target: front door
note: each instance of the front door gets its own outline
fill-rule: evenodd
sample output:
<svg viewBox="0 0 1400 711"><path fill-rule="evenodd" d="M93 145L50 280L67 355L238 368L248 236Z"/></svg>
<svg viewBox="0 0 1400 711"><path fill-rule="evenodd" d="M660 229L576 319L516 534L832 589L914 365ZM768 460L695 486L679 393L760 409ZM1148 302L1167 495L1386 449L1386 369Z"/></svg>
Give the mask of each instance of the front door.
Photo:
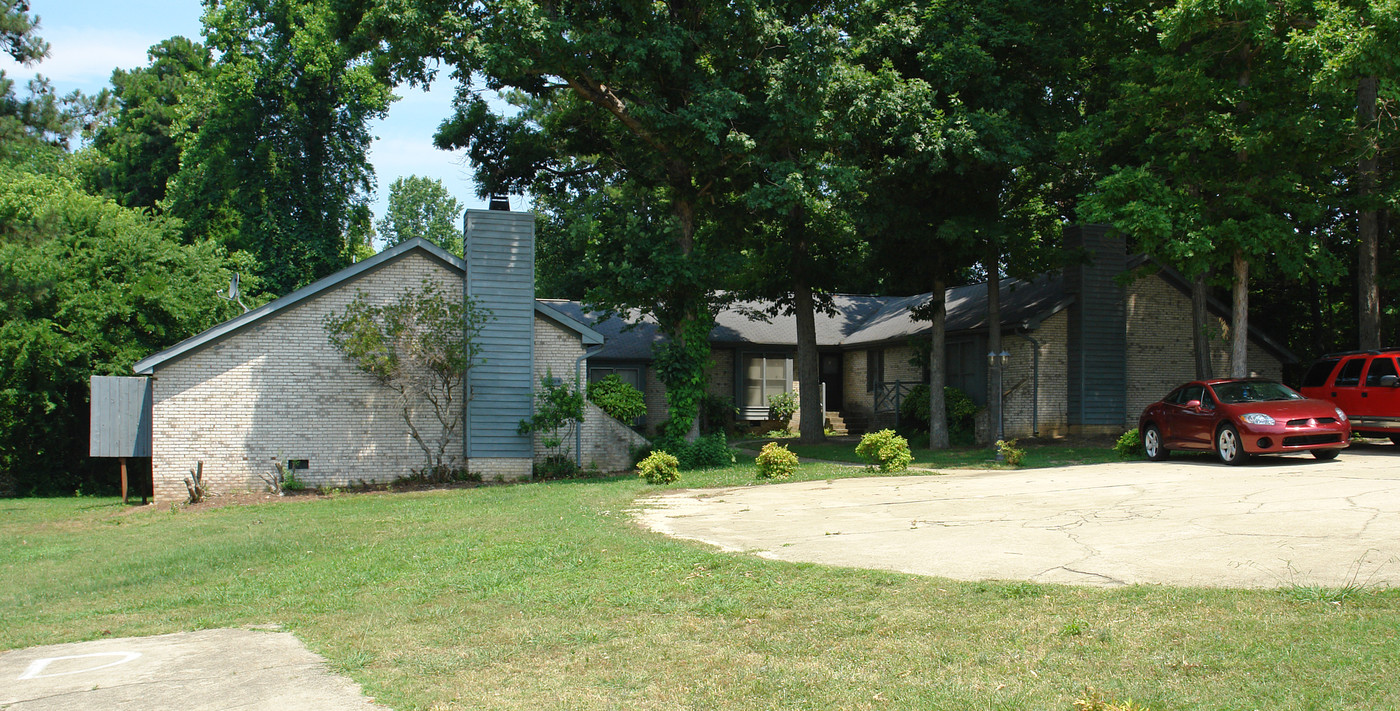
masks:
<svg viewBox="0 0 1400 711"><path fill-rule="evenodd" d="M843 407L843 386L842 355L838 353L822 353L820 357L820 380L826 391L826 410L832 412L840 412Z"/></svg>

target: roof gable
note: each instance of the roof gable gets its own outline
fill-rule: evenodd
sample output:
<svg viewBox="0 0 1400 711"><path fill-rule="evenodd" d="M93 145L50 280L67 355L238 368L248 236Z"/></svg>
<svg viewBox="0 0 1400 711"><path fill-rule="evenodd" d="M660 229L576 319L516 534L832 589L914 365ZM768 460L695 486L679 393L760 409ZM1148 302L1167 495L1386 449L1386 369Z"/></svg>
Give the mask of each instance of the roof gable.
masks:
<svg viewBox="0 0 1400 711"><path fill-rule="evenodd" d="M137 362L132 369L138 374L152 375L155 369L233 335L253 325L323 294L332 291L376 270L414 254L428 257L459 273L465 273L466 262L433 243L421 238L415 238L384 250L370 258L359 262L293 292L224 322ZM603 336L591 327L536 301L535 312L550 318L578 334L585 345L603 344Z"/></svg>

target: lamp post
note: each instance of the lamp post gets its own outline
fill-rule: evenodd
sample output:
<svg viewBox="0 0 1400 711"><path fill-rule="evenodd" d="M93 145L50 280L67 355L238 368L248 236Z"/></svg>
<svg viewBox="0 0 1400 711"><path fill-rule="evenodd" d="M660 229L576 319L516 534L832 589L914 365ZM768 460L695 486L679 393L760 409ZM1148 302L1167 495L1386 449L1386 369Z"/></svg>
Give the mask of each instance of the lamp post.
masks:
<svg viewBox="0 0 1400 711"><path fill-rule="evenodd" d="M1003 391L1003 370L1010 353L1004 350L1000 352L988 352L988 362L991 369L995 384L994 394L996 398L996 432L997 440L1004 440L1004 423L1002 395ZM995 459L996 463L1004 463L1004 458L1001 448L997 447Z"/></svg>

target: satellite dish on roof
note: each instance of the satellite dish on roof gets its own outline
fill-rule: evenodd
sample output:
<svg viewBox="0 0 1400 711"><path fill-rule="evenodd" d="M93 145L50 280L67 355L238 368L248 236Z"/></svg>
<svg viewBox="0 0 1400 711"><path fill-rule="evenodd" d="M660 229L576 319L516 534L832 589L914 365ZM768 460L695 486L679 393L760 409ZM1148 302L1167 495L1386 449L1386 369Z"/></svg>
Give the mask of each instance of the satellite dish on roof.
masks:
<svg viewBox="0 0 1400 711"><path fill-rule="evenodd" d="M240 275L235 271L231 276L230 283L226 294L223 292L218 292L218 296L223 299L237 303L242 309L245 314L250 310L241 302L240 281Z"/></svg>

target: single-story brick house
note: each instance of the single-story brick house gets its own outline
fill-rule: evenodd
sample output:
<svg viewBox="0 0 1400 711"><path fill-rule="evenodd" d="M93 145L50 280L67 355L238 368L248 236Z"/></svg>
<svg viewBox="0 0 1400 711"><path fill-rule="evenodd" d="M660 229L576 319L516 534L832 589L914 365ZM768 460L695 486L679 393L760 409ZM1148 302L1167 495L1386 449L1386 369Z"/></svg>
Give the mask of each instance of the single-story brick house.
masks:
<svg viewBox="0 0 1400 711"><path fill-rule="evenodd" d="M1176 272L1127 255L1123 239L1102 225L1067 229L1066 244L1094 255L1089 263L1027 281L1008 278L1000 282L1002 347L1010 354L1003 376L1004 426L1007 437L1116 434L1134 426L1141 410L1177 385L1194 378L1189 283ZM913 319L913 310L929 300L929 293L905 297L835 295L833 313L818 313L816 329L827 413L855 430L894 424L896 400L928 376L913 363L916 341L929 341L931 324ZM713 352L708 391L735 402L740 420L766 419L768 395L795 390L796 325L793 316L754 319L768 304L739 302L718 313L710 338ZM577 302L545 300L548 305L604 334L605 344L588 361L590 381L615 373L646 392L648 428L666 419L665 389L650 367L652 345L661 338L654 323L639 319L597 319ZM985 282L947 290L946 352L947 384L961 389L983 406L988 391L987 290ZM1297 361L1285 348L1251 328L1248 358L1253 374L1279 379L1283 364ZM1216 373L1229 372L1228 307L1214 302L1213 362ZM1123 286L1120 275L1147 274Z"/></svg>
<svg viewBox="0 0 1400 711"><path fill-rule="evenodd" d="M470 294L495 315L481 333L482 361L468 376L474 397L466 407L464 424L449 449L469 470L488 479L527 479L544 451L537 438L517 433L518 422L532 415L534 388L546 373L569 381L585 370L588 355L604 343L602 334L534 297L533 214L501 211L468 211L466 261L420 239L401 244L140 361L133 370L153 380L151 453L154 497L159 501L185 499L184 479L199 461L211 490L260 489L276 462L295 462L299 479L320 487L391 481L424 466L424 455L410 435L394 395L345 359L328 341L324 328L326 315L343 309L359 292L382 304L428 280L450 295ZM581 430L569 445L582 464L614 470L629 466L629 448L646 440L589 404ZM427 428L432 414L421 412L414 421Z"/></svg>

